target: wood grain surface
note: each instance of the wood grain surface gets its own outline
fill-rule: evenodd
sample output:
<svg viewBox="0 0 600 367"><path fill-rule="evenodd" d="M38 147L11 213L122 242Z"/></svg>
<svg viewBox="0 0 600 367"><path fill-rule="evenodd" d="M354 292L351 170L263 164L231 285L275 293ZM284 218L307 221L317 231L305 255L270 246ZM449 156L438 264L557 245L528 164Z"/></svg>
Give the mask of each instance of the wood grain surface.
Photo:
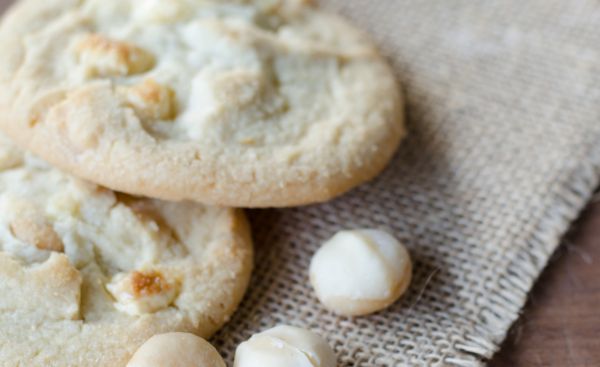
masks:
<svg viewBox="0 0 600 367"><path fill-rule="evenodd" d="M575 367L600 366L600 200L592 203L575 224L537 283L531 294L527 305L520 319L513 327L501 350L490 363L491 367ZM13 1L9 0L0 0L0 13Z"/></svg>
<svg viewBox="0 0 600 367"><path fill-rule="evenodd" d="M572 228L539 279L529 297L528 303L519 321L516 322L502 348L491 363L491 367L537 367L548 366L575 367L600 366L600 195L597 195Z"/></svg>

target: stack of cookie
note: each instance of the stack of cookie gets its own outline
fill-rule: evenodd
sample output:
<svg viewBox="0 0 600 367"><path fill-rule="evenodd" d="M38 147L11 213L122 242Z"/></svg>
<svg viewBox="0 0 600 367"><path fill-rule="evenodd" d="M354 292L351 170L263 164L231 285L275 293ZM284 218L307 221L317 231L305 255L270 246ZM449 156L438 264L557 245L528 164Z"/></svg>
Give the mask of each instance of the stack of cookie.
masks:
<svg viewBox="0 0 600 367"><path fill-rule="evenodd" d="M3 134L0 142L0 359L5 366L124 366L142 343L155 334L174 331L191 332L207 338L226 322L239 303L248 284L253 264L250 231L241 211L232 207L282 207L326 201L377 175L388 162L404 134L401 97L391 71L367 37L341 19L321 11L305 0L20 0L7 12L0 26L0 129Z"/></svg>

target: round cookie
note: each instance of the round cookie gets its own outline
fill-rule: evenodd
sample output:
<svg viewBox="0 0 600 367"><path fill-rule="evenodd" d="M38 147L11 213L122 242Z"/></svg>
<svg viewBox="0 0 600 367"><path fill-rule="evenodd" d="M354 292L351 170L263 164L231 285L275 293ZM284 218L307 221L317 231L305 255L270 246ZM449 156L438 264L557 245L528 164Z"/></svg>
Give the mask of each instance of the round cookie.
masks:
<svg viewBox="0 0 600 367"><path fill-rule="evenodd" d="M22 0L8 12L0 27L0 44L4 45L0 63L0 128L16 142L66 171L119 191L171 200L189 199L209 204L250 207L289 206L328 200L375 176L383 169L405 134L401 96L394 75L369 38L337 16L320 11L306 0L238 0L216 1L168 0L45 0Z"/></svg>
<svg viewBox="0 0 600 367"><path fill-rule="evenodd" d="M0 296L0 359L4 365L49 366L124 366L138 347L155 334L173 331L193 332L207 339L228 320L243 296L251 274L253 252L249 229L242 212L232 209L212 208L188 202L174 203L133 197L111 191L66 175L31 156L21 154L2 139L0 143Z"/></svg>

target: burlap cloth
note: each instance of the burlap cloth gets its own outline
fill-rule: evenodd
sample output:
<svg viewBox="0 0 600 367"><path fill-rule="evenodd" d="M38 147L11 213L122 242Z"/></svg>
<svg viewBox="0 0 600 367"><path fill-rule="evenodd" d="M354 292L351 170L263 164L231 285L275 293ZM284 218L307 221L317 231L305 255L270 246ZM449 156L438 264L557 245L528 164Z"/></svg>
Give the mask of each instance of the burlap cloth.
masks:
<svg viewBox="0 0 600 367"><path fill-rule="evenodd" d="M480 366L493 355L525 302L527 293L571 222L586 203L600 177L600 3L595 0L502 0L486 1L332 0L323 2L326 7L341 12L372 33L394 65L406 95L410 134L386 172L375 181L327 204L294 209L250 211L257 246L256 269L247 297L229 324L213 339L230 363L237 344L257 331L282 323L308 327L324 335L336 349L340 366ZM322 242L339 229L359 227L387 227L408 246L416 264L414 280L406 296L389 310L367 317L353 318L338 317L320 307L308 282L307 270L311 256Z"/></svg>

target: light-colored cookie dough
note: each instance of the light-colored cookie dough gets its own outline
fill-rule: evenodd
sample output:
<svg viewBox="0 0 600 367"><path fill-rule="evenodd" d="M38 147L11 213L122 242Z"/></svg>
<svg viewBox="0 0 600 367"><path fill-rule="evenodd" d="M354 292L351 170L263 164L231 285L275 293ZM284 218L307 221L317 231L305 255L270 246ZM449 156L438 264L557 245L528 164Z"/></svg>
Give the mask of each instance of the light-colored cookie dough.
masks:
<svg viewBox="0 0 600 367"><path fill-rule="evenodd" d="M66 171L119 191L171 200L188 199L210 204L249 207L297 205L328 200L371 178L383 169L404 135L402 99L393 74L368 37L336 16L324 13L305 0L144 0L22 0L8 12L0 27L0 44L4 47L0 59L0 128L23 146Z"/></svg>
<svg viewBox="0 0 600 367"><path fill-rule="evenodd" d="M324 338L308 330L285 325L281 325L252 336L249 340L240 344L236 350L234 363L234 367L333 367L337 366L335 353Z"/></svg>
<svg viewBox="0 0 600 367"><path fill-rule="evenodd" d="M213 346L205 340L195 335L188 333L174 332L154 336L147 341L137 350L132 358L127 365L127 367L226 367L225 363L222 358Z"/></svg>
<svg viewBox="0 0 600 367"><path fill-rule="evenodd" d="M318 298L328 309L343 315L356 316L368 314L384 309L396 301L408 288L412 275L412 265L409 253L404 246L388 233L382 230L362 229L363 230L340 231L323 245L313 257L310 266L310 280Z"/></svg>
<svg viewBox="0 0 600 367"><path fill-rule="evenodd" d="M236 308L248 284L252 266L252 247L249 230L242 212L231 209L210 208L191 203L173 203L122 195L66 175L35 158L22 153L0 138L0 361L2 366L115 366L125 366L134 351L152 335L173 331L189 331L207 338L224 324Z"/></svg>

